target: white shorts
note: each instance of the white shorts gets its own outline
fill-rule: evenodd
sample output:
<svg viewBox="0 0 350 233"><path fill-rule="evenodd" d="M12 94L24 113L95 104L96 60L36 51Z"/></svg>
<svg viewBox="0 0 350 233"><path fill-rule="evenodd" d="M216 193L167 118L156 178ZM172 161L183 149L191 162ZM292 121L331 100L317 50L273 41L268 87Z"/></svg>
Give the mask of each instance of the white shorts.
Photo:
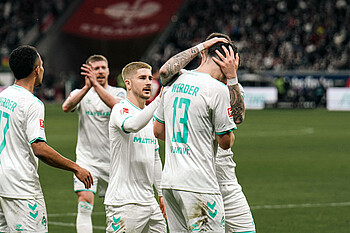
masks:
<svg viewBox="0 0 350 233"><path fill-rule="evenodd" d="M250 208L246 199L245 195L243 194L241 186L238 183L234 184L220 185L220 190L222 194L225 212L225 233L240 232L255 233L255 226L252 214L251 213Z"/></svg>
<svg viewBox="0 0 350 233"><path fill-rule="evenodd" d="M19 199L0 197L0 232L32 232L39 233L48 232L47 214L45 204L44 198L30 199Z"/></svg>
<svg viewBox="0 0 350 233"><path fill-rule="evenodd" d="M132 204L118 205L105 205L106 211L106 221L107 223L106 232L111 233L119 232L146 233L166 233L166 222L162 214L159 206L156 200L154 198L154 203L147 205Z"/></svg>
<svg viewBox="0 0 350 233"><path fill-rule="evenodd" d="M169 229L171 233L175 233L197 231L205 231L215 233L222 233L225 231L224 224L225 226L224 208L221 194L208 194L168 189L163 189L163 193L164 197L167 216Z"/></svg>
<svg viewBox="0 0 350 233"><path fill-rule="evenodd" d="M74 190L76 193L82 191L89 191L94 193L95 195L98 187L99 193L99 197L104 197L107 189L108 183L108 175L98 176L95 175L91 173L93 178L93 185L89 188L91 189L86 189L84 183L82 182L74 175Z"/></svg>

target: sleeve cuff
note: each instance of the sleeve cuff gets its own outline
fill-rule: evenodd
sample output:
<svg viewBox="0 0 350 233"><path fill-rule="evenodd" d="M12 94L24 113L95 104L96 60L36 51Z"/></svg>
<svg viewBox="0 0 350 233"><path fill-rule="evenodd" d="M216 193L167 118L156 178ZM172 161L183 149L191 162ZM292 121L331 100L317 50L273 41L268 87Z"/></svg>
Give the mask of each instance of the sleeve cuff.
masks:
<svg viewBox="0 0 350 233"><path fill-rule="evenodd" d="M163 121L158 118L153 114L153 117L159 122L163 124L165 124L165 121Z"/></svg>
<svg viewBox="0 0 350 233"><path fill-rule="evenodd" d="M46 140L40 137L38 137L36 138L31 141L30 140L30 144L31 144L38 140L38 141L42 141L46 143Z"/></svg>

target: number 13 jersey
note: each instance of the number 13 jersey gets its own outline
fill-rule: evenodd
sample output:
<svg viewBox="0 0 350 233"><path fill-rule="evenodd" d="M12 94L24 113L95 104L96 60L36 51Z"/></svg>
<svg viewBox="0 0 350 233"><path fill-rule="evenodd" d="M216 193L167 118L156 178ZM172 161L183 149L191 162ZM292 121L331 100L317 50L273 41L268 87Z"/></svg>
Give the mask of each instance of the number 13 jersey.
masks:
<svg viewBox="0 0 350 233"><path fill-rule="evenodd" d="M162 176L161 188L166 189L174 189L194 192L218 194L220 193L215 171L215 155L216 147L214 139L216 134L223 134L235 128L236 126L232 118L232 113L229 101L229 92L227 86L218 81L205 73L194 71L181 70L181 74L178 78L171 86L164 89L161 103L154 115L157 121L165 124L166 140L165 155L165 164Z"/></svg>

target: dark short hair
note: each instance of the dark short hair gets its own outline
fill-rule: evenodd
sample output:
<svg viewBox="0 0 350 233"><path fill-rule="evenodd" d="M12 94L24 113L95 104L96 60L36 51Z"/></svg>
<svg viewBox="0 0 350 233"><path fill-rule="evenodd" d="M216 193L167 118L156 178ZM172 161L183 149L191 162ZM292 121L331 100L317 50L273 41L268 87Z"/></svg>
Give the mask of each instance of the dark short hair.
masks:
<svg viewBox="0 0 350 233"><path fill-rule="evenodd" d="M25 78L29 76L33 71L39 58L39 55L35 47L28 45L23 45L18 47L12 51L9 57L9 65L14 75L17 80Z"/></svg>
<svg viewBox="0 0 350 233"><path fill-rule="evenodd" d="M215 37L222 38L224 38L228 40L228 43L220 42L218 42L211 46L208 50L208 55L211 57L218 57L218 56L215 51L216 50L217 50L222 54L225 56L225 53L222 47L223 46L225 46L229 51L229 46L231 46L234 52L234 55L235 57L238 52L238 51L237 47L234 42L230 39L230 37L222 33L218 33L216 32L211 34L205 39L208 40L209 40Z"/></svg>

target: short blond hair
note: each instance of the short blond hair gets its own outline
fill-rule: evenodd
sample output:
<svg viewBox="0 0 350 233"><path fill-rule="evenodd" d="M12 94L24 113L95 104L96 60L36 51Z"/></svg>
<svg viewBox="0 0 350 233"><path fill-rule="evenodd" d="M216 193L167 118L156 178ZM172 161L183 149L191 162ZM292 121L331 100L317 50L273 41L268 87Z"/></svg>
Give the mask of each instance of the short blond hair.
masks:
<svg viewBox="0 0 350 233"><path fill-rule="evenodd" d="M132 62L128 64L123 68L122 73L123 80L130 79L134 73L138 70L143 68L148 69L152 71L152 67L148 64L144 62L140 62L141 61L137 62Z"/></svg>
<svg viewBox="0 0 350 233"><path fill-rule="evenodd" d="M91 56L86 60L86 64L89 64L90 62L94 63L92 62L101 61L105 61L107 64L108 67L108 61L106 57L102 55L99 55L95 54Z"/></svg>

